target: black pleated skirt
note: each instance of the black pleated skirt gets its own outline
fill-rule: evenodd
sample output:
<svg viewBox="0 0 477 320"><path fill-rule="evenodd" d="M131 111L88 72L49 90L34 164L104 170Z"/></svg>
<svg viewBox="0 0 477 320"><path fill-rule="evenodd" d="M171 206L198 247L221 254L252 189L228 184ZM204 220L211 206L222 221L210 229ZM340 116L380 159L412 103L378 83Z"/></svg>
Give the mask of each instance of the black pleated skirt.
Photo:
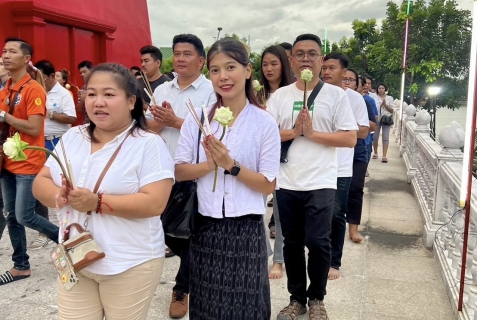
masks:
<svg viewBox="0 0 477 320"><path fill-rule="evenodd" d="M191 320L269 320L271 315L270 288L268 274L266 236L262 217L257 215L249 215L238 219L230 218L219 219L205 218L201 219L200 226L196 234L192 237L191 246L191 266L189 316Z"/></svg>

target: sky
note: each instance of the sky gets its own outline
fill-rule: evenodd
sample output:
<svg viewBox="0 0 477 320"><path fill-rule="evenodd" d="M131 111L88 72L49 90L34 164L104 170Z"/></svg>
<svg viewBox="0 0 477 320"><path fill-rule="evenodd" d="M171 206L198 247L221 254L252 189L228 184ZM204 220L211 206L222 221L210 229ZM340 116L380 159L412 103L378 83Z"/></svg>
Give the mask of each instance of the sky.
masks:
<svg viewBox="0 0 477 320"><path fill-rule="evenodd" d="M214 42L218 32L218 27L222 28L221 35L235 33L242 37L250 37L252 50L259 51L264 47L277 42L292 42L300 33L313 33L324 39L326 26L328 26L328 39L332 42L337 42L344 36L349 37L353 35L351 23L354 19L362 20L376 18L379 24L386 15L386 5L389 0L334 0L330 1L306 0L239 0L231 1L209 0L148 0L148 5L153 44L159 47L171 47L173 35L184 33L191 33L196 35L201 39L205 46L209 46ZM472 10L473 0L457 0L461 9Z"/></svg>

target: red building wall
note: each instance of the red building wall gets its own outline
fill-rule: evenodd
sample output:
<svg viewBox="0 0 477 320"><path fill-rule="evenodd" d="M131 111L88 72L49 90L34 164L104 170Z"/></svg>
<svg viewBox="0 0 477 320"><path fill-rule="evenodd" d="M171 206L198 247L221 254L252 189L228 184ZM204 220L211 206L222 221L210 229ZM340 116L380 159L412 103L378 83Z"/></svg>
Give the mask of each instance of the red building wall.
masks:
<svg viewBox="0 0 477 320"><path fill-rule="evenodd" d="M23 38L34 46L33 62L43 59L49 59L57 69L66 68L72 73L72 83L82 86L82 81L76 68L78 63L84 60L89 60L96 64L105 61L118 62L127 66L137 65L139 60L139 48L145 45L151 44L151 37L147 4L147 0L103 0L99 1L87 0L0 0L0 41L2 46L4 38L13 36Z"/></svg>

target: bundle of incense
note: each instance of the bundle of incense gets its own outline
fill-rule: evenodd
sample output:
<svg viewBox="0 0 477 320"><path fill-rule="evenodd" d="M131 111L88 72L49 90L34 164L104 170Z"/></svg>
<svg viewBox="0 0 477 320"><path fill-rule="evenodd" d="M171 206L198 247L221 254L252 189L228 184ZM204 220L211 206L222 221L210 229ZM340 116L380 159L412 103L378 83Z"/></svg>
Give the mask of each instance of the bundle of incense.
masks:
<svg viewBox="0 0 477 320"><path fill-rule="evenodd" d="M71 163L67 158L64 146L63 141L64 140L60 139L60 144L62 149L63 155L65 162L66 169L68 176L69 177L65 177L68 183L72 189L76 189L77 188L76 184L74 180L72 167Z"/></svg>
<svg viewBox="0 0 477 320"><path fill-rule="evenodd" d="M141 76L145 84L145 88L144 89L148 95L148 96L153 104L157 106L157 104L153 95L153 92L152 87L151 87L149 82L146 77L142 71L140 71Z"/></svg>
<svg viewBox="0 0 477 320"><path fill-rule="evenodd" d="M195 109L192 103L189 98L189 102L186 102L186 105L190 112L197 124L198 124L199 128L204 136L205 137L209 136L208 135L201 122L200 118L195 110Z"/></svg>

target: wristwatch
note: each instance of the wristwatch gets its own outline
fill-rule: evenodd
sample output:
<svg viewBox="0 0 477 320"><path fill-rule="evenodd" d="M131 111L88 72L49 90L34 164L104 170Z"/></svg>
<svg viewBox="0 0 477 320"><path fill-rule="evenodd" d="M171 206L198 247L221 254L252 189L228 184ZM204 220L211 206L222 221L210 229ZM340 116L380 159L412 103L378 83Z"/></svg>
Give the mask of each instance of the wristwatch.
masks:
<svg viewBox="0 0 477 320"><path fill-rule="evenodd" d="M5 120L5 116L6 112L5 111L1 111L0 114L0 122L4 122Z"/></svg>
<svg viewBox="0 0 477 320"><path fill-rule="evenodd" d="M234 165L231 170L231 171L226 170L225 169L224 174L228 175L229 174L233 176L237 176L239 173L241 168L240 167L240 163L238 161L234 160Z"/></svg>
<svg viewBox="0 0 477 320"><path fill-rule="evenodd" d="M49 112L49 118L50 120L54 120L54 113L53 112Z"/></svg>

